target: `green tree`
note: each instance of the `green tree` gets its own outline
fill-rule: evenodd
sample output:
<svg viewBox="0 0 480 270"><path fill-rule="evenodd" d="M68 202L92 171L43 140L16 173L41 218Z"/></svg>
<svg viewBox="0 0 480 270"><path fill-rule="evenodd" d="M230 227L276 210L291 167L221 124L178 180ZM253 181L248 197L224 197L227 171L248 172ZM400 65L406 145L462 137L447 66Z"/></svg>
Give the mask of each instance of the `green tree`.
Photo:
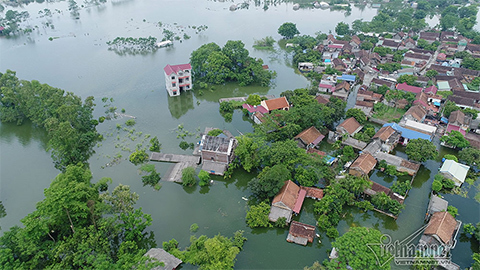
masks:
<svg viewBox="0 0 480 270"><path fill-rule="evenodd" d="M415 81L417 80L417 76L411 75L409 75L405 74L407 75L402 75L397 79L397 83L407 83L408 85L415 86L419 86L419 84Z"/></svg>
<svg viewBox="0 0 480 270"><path fill-rule="evenodd" d="M247 212L246 216L246 220L247 224L250 228L267 227L272 227L272 224L270 222L268 217L270 212L270 205L266 202L263 201L257 205L254 205L250 206Z"/></svg>
<svg viewBox="0 0 480 270"><path fill-rule="evenodd" d="M393 102L395 107L395 112L397 107L397 105L396 107L398 101L402 99L403 99L404 93L403 95L403 91L394 89L396 90L391 90L387 93L386 93L385 97L387 101L392 102Z"/></svg>
<svg viewBox="0 0 480 270"><path fill-rule="evenodd" d="M442 182L438 180L434 180L432 183L432 190L438 193L439 192L442 190L443 186Z"/></svg>
<svg viewBox="0 0 480 270"><path fill-rule="evenodd" d="M463 161L467 164L469 165L473 165L480 164L480 149L472 148L473 147L469 147L462 149L458 154L458 156L459 160Z"/></svg>
<svg viewBox="0 0 480 270"><path fill-rule="evenodd" d="M458 131L453 130L447 135L445 135L440 138L440 141L445 143L455 148L465 148L469 146L470 145L469 141L464 138L463 134Z"/></svg>
<svg viewBox="0 0 480 270"><path fill-rule="evenodd" d="M348 34L350 32L349 25L345 23L341 22L340 22L336 25L335 29L335 33L336 31L337 35L341 35L342 36Z"/></svg>
<svg viewBox="0 0 480 270"><path fill-rule="evenodd" d="M352 146L347 145L343 147L341 160L344 162L353 161L355 159L356 155Z"/></svg>
<svg viewBox="0 0 480 270"><path fill-rule="evenodd" d="M365 50L371 50L374 46L374 44L369 41L365 41L361 43L360 48L360 49Z"/></svg>
<svg viewBox="0 0 480 270"><path fill-rule="evenodd" d="M350 108L352 109L348 109L345 116L347 118L354 117L357 121L358 122L362 125L367 121L367 117L365 113L360 109Z"/></svg>
<svg viewBox="0 0 480 270"><path fill-rule="evenodd" d="M155 169L155 165L151 164L145 164L141 166L140 170L143 172L147 173L147 174L142 176L142 181L144 186L147 185L154 187L158 184L161 178L159 173L157 173Z"/></svg>
<svg viewBox="0 0 480 270"><path fill-rule="evenodd" d="M339 257L330 261L326 261L325 264L328 269L335 269L337 268L346 269L348 264L353 269L377 270L382 269L390 269L390 265L388 262L391 258L391 253L382 253L380 245L381 241L382 233L376 229L361 227L351 227L349 231L337 239L331 245L337 249Z"/></svg>
<svg viewBox="0 0 480 270"><path fill-rule="evenodd" d="M433 78L437 76L438 75L438 71L431 69L433 70L429 70L426 72L426 76L429 78Z"/></svg>
<svg viewBox="0 0 480 270"><path fill-rule="evenodd" d="M270 198L275 196L280 190L284 184L284 182L290 179L291 175L290 171L285 166L281 164L277 164L272 167L265 167L262 171L258 176L258 177L253 179L248 183L248 187L252 190L253 194L260 198Z"/></svg>
<svg viewBox="0 0 480 270"><path fill-rule="evenodd" d="M153 137L150 141L150 145L149 150L152 151L156 152L160 152L162 146L157 137L156 135L155 137Z"/></svg>
<svg viewBox="0 0 480 270"><path fill-rule="evenodd" d="M246 103L251 105L253 105L251 106L260 105L260 104L262 100L263 99L259 96L260 95L252 94L247 97Z"/></svg>
<svg viewBox="0 0 480 270"><path fill-rule="evenodd" d="M259 152L260 147L264 145L263 140L259 138L252 137L250 133L236 138L238 142L237 146L234 151L236 156L239 158L242 166L248 173L254 168L260 167L260 161L261 161L260 157Z"/></svg>
<svg viewBox="0 0 480 270"><path fill-rule="evenodd" d="M419 162L423 162L430 159L434 159L437 157L438 153L434 144L430 141L423 139L413 139L408 142L405 152L410 160L416 161Z"/></svg>
<svg viewBox="0 0 480 270"><path fill-rule="evenodd" d="M0 263L0 268L17 268L40 269L48 268L69 269L130 269L136 265L144 265L146 269L153 268L151 264L145 265L148 259L144 257L145 249L149 249L153 243L148 240L149 234L144 231L151 223L151 217L134 208L138 195L130 192L129 187L120 185L111 193L99 193L110 179L101 179L96 185L90 182L92 177L91 173L82 165L74 166L69 164L64 172L58 175L52 182L49 188L45 189L45 199L37 204L36 210L22 219L23 227L13 227L0 238L0 252L1 256Z"/></svg>
<svg viewBox="0 0 480 270"><path fill-rule="evenodd" d="M196 185L195 170L193 167L187 167L182 170L182 185L185 186L192 186Z"/></svg>
<svg viewBox="0 0 480 270"><path fill-rule="evenodd" d="M453 111L456 111L461 109L452 101L446 101L443 106L443 114L447 119Z"/></svg>
<svg viewBox="0 0 480 270"><path fill-rule="evenodd" d="M295 35L300 34L296 26L296 24L290 22L286 22L281 25L278 30L278 34L280 34L283 38L288 39L290 39L294 37Z"/></svg>
<svg viewBox="0 0 480 270"><path fill-rule="evenodd" d="M201 186L205 186L209 184L210 176L210 175L207 171L203 170L201 170L198 175L198 177L200 180L200 181L199 185Z"/></svg>
<svg viewBox="0 0 480 270"><path fill-rule="evenodd" d="M455 207L451 205L450 204L447 208L447 212L448 212L455 218L458 214L458 209Z"/></svg>

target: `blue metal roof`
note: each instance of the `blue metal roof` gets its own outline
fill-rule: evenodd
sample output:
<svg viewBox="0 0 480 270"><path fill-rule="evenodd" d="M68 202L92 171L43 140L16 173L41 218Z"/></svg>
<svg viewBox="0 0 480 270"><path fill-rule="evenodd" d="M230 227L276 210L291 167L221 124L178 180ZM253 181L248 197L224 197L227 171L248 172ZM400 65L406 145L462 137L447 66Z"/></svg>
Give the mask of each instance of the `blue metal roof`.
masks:
<svg viewBox="0 0 480 270"><path fill-rule="evenodd" d="M401 136L405 138L410 140L415 139L424 139L430 141L431 141L431 137L429 135L402 127L396 123L387 123L382 126L390 126L395 130L401 133Z"/></svg>
<svg viewBox="0 0 480 270"><path fill-rule="evenodd" d="M356 76L354 75L341 74L343 75L337 78L338 80L342 80L351 82L355 82L356 78Z"/></svg>

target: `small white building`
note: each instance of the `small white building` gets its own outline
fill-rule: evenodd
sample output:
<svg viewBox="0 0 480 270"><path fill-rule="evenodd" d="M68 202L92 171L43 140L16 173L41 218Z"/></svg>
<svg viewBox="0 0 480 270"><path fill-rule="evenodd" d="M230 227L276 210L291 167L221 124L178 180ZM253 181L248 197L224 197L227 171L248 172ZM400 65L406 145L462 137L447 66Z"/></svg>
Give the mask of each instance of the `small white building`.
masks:
<svg viewBox="0 0 480 270"><path fill-rule="evenodd" d="M191 70L192 69L190 64L181 64L179 65L166 65L164 69L165 83L167 91L170 96L179 96L181 91L191 90L193 86Z"/></svg>
<svg viewBox="0 0 480 270"><path fill-rule="evenodd" d="M465 180L465 179L470 168L469 166L450 160L447 159L443 164L440 170L440 173L444 175L446 178L450 179L454 182L456 186L461 186Z"/></svg>

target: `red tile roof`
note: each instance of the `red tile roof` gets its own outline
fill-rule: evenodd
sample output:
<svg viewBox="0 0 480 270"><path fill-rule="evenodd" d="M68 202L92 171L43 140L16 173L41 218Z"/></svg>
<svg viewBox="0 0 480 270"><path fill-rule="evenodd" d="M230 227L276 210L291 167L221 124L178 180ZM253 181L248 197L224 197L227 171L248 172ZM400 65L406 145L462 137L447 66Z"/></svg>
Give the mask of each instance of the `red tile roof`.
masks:
<svg viewBox="0 0 480 270"><path fill-rule="evenodd" d="M329 100L320 95L318 96L315 97L315 98L319 104L326 104L330 101Z"/></svg>
<svg viewBox="0 0 480 270"><path fill-rule="evenodd" d="M422 88L420 87L411 86L404 82L405 83L399 84L397 84L396 89L405 91L417 94L421 92L422 92Z"/></svg>
<svg viewBox="0 0 480 270"><path fill-rule="evenodd" d="M297 214L300 213L307 191L303 189L300 189L298 195L298 196L293 209L293 212Z"/></svg>
<svg viewBox="0 0 480 270"><path fill-rule="evenodd" d="M168 63L164 68L164 70L167 75L172 75L170 74L174 73L178 74L179 71L184 71L182 70L190 69L191 70L192 68L190 64L171 65L169 65Z"/></svg>
<svg viewBox="0 0 480 270"><path fill-rule="evenodd" d="M358 169L364 173L366 175L368 175L370 171L374 168L377 162L375 158L371 155L371 154L367 153L365 154L361 154L354 162L350 167L350 169Z"/></svg>
<svg viewBox="0 0 480 270"><path fill-rule="evenodd" d="M311 144L316 145L322 141L325 136L318 131L314 126L311 127L303 131L296 136L295 135L294 139L298 139L302 140L303 143L307 145Z"/></svg>
<svg viewBox="0 0 480 270"><path fill-rule="evenodd" d="M457 222L453 216L449 212L445 211L446 212L435 212L432 216L429 222L427 227L424 232L425 235L437 235L445 244L450 243L457 224Z"/></svg>
<svg viewBox="0 0 480 270"><path fill-rule="evenodd" d="M258 111L258 112L263 113L268 113L268 111L262 106L261 105L253 106L249 104L246 103L242 105L243 108L248 110L250 113L254 113Z"/></svg>
<svg viewBox="0 0 480 270"><path fill-rule="evenodd" d="M343 128L350 134L354 133L357 129L361 127L361 126L358 122L354 117L350 117L341 123L337 128L337 130L341 127Z"/></svg>
<svg viewBox="0 0 480 270"><path fill-rule="evenodd" d="M377 131L377 133L372 137L374 138L378 138L382 141L385 142L391 135L395 133L395 130L390 126L385 126L381 128Z"/></svg>
<svg viewBox="0 0 480 270"><path fill-rule="evenodd" d="M303 187L302 185L301 189L304 189L306 192L306 197L320 200L321 199L323 198L324 194L323 190L318 188L312 187Z"/></svg>
<svg viewBox="0 0 480 270"><path fill-rule="evenodd" d="M436 86L433 85L429 87L424 90L425 93L430 93L435 95L437 93L438 89Z"/></svg>
<svg viewBox="0 0 480 270"><path fill-rule="evenodd" d="M266 100L264 101L266 105L268 110L270 111L278 109L288 108L289 106L289 104L286 98L287 97L281 97L279 98L272 99Z"/></svg>
<svg viewBox="0 0 480 270"><path fill-rule="evenodd" d="M292 221L289 231L289 235L296 237L304 238L308 240L308 242L313 242L313 240L315 236L315 230L316 230L315 226L310 225L301 223L296 221Z"/></svg>
<svg viewBox="0 0 480 270"><path fill-rule="evenodd" d="M300 187L290 180L286 181L285 182L285 183L279 192L274 198L272 202L272 205L279 203L283 204L290 209L293 210L300 190Z"/></svg>

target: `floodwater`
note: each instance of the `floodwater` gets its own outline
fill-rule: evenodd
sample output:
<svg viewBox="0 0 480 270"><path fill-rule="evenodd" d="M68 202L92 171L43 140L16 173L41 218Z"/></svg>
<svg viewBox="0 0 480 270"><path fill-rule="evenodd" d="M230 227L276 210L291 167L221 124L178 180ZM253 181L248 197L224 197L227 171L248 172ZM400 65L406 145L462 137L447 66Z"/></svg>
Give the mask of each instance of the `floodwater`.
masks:
<svg viewBox="0 0 480 270"><path fill-rule="evenodd" d="M251 229L246 226L245 215L247 204L242 198L251 195L245 185L255 175L238 170L229 181L215 176L213 185L209 187L184 188L176 183L162 182L162 189L156 192L150 187L143 187L138 169L125 159L138 143L148 147L147 134L158 137L165 153L190 153L179 148L178 125L195 134L209 126L230 130L234 135L252 131L252 125L237 111L229 123L218 112L218 98L243 96L253 93L278 95L284 91L308 86L309 82L291 67L289 55L279 49L272 52L252 49L253 42L266 36L280 37L277 33L278 26L287 21L295 22L301 34L314 35L316 31L331 32L339 21L350 23L357 19L371 20L377 10L353 8L349 17L342 12L316 9L293 10L291 3L272 6L266 11L252 4L250 8L233 12L228 11L231 2L217 2L201 0L149 1L124 0L109 2L100 6L81 7L79 20L70 16L67 2L33 4L17 9L29 11L31 17L26 23L39 28L29 35L0 40L0 72L10 69L16 71L19 79L34 80L73 92L83 98L94 95L97 102L96 116L101 116L104 110L101 97L114 98L114 106L137 118L135 128L123 129L127 117L107 121L97 127L106 139L95 148L96 154L89 160L95 181L103 177L112 177L112 187L120 183L128 185L141 196L137 205L153 216L152 226L158 245L175 237L183 248L189 243L189 226L196 222L200 228L196 234L215 235L219 233L230 236L237 230L244 230L248 240L237 258L236 268L299 269L325 259L330 248L329 239L321 233L321 244L317 241L305 247L285 242L287 229ZM0 124L0 198L6 208L7 216L0 221L3 230L20 223L20 219L35 209L35 203L43 199L43 190L58 173L46 149L45 132L26 123L20 127L10 124ZM187 63L191 52L203 44L213 42L223 46L227 40L242 40L252 56L262 58L278 75L271 87L239 87L233 84L217 86L213 89L203 90L203 96L195 92L172 98L165 92L163 68L166 64ZM354 208L338 226L341 235L351 226L374 227L400 241L422 225L431 184L440 165L439 160L426 162L415 180L406 202L406 207L397 221L377 213L363 213ZM120 55L108 50L106 42L118 36L146 37L151 35L160 39L164 36L158 22L181 35L185 32L192 38L146 55ZM459 219L466 223L479 221L478 203L473 200L474 188L470 187L467 199L457 195L446 195L451 204L459 208ZM454 261L465 267L471 264L471 251L479 247L464 238L453 251ZM315 224L312 201L308 198L301 213L296 219L309 224ZM47 8L53 12L52 17L39 18L38 11ZM164 175L170 164L156 163L157 170ZM208 29L198 34L190 26L208 25ZM118 155L122 155L121 163L111 166L106 166ZM185 137L188 142L198 142L197 135ZM117 124L123 125L119 130Z"/></svg>

